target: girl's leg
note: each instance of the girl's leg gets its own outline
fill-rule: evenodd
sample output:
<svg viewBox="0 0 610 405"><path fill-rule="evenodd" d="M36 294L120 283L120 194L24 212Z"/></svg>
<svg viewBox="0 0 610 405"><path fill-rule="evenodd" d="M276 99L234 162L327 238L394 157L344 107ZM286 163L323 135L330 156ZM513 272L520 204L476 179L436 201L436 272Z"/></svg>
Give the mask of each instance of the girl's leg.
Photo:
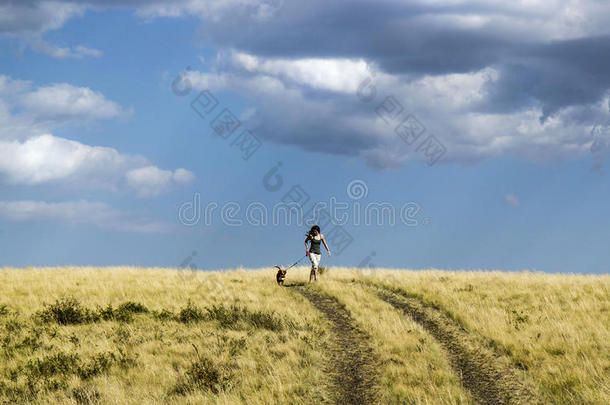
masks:
<svg viewBox="0 0 610 405"><path fill-rule="evenodd" d="M310 252L309 257L311 264L312 264L309 279L310 284L315 275L317 268L314 257L312 256L316 255Z"/></svg>
<svg viewBox="0 0 610 405"><path fill-rule="evenodd" d="M322 255L314 254L310 253L312 264L312 270L314 281L317 282L318 280L318 269L321 256ZM310 275L310 282L311 280L311 273Z"/></svg>

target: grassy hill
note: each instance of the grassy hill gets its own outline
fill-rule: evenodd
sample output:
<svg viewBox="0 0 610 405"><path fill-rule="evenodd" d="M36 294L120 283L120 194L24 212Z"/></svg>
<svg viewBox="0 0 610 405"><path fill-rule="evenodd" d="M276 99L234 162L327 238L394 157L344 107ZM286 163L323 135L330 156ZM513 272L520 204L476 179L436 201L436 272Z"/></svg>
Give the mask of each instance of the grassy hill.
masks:
<svg viewBox="0 0 610 405"><path fill-rule="evenodd" d="M550 403L610 404L610 276L585 276L530 273L363 270L344 268L328 268L316 285L307 285L308 268L290 269L285 289L275 285L273 269L204 272L170 269L61 267L53 268L1 269L0 326L0 399L4 403L29 402L84 404L103 403L136 404L174 403L251 404L371 403L394 404Z"/></svg>

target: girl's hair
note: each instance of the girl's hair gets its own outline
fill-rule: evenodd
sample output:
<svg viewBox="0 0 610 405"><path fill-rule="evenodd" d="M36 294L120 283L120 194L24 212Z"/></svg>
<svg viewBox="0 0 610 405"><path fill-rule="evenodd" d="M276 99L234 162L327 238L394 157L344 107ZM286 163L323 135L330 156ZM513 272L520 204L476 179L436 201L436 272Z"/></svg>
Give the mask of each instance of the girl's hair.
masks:
<svg viewBox="0 0 610 405"><path fill-rule="evenodd" d="M313 237L314 235L314 230L318 232L319 233L321 233L320 227L318 225L313 225L308 233L308 237Z"/></svg>

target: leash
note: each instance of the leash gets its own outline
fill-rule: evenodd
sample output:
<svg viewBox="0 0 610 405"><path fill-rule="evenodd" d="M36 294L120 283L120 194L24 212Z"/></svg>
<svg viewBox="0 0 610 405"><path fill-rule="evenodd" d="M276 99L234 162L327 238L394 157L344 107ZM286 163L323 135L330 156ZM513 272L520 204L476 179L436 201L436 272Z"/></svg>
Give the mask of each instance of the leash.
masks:
<svg viewBox="0 0 610 405"><path fill-rule="evenodd" d="M305 255L299 259L291 265L284 270L286 270L291 269L289 268L293 267L302 260L306 257L308 256L306 255Z"/></svg>

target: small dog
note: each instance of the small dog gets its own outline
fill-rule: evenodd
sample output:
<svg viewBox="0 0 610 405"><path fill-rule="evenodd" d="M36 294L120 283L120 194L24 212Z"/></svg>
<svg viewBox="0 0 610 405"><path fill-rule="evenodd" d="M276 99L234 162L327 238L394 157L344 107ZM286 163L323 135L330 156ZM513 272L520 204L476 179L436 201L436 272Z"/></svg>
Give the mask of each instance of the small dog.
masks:
<svg viewBox="0 0 610 405"><path fill-rule="evenodd" d="M283 286L287 271L283 269L278 266L273 266L276 267L278 270L276 274L276 280L278 285Z"/></svg>

